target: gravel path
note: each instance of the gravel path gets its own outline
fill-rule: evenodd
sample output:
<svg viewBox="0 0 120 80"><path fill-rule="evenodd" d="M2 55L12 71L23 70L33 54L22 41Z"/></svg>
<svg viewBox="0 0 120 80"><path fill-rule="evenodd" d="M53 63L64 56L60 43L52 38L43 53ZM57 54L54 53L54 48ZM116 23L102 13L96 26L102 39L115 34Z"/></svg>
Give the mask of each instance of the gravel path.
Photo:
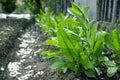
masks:
<svg viewBox="0 0 120 80"><path fill-rule="evenodd" d="M10 62L8 64L5 70L3 70L5 69L1 67L1 68L4 72L4 76L1 78L4 80L26 80L30 79L28 80L33 80L34 78L43 74L44 74L44 71L41 70L45 68L42 66L46 65L45 63L41 63L39 62L40 60L40 56L39 54L41 51L40 45L41 47L40 40L38 45L37 41L38 43L38 39L41 37L37 34L38 33L33 30L35 29L32 29L33 25L31 25L29 29L26 30L24 34L23 34L19 37L17 39L15 46L10 54L14 54L15 55L10 57L12 57ZM37 36L39 36L39 38L36 37ZM40 48L37 48L38 47Z"/></svg>

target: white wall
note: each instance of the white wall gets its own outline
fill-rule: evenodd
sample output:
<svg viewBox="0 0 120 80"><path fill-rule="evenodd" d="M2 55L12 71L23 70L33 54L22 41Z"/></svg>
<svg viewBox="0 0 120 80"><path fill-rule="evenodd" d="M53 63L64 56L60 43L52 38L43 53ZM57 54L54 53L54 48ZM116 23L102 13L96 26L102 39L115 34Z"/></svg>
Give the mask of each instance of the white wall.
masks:
<svg viewBox="0 0 120 80"><path fill-rule="evenodd" d="M74 0L76 4L77 3L79 6L83 7L87 6L91 6L90 7L88 14L90 20L91 19L96 20L97 16L97 0Z"/></svg>

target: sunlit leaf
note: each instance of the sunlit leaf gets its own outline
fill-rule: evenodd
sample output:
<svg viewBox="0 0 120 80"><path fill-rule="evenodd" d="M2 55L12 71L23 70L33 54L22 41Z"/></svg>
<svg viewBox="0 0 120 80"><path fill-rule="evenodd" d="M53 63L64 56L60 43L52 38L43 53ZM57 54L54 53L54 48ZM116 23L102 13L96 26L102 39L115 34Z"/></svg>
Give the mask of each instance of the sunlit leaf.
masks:
<svg viewBox="0 0 120 80"><path fill-rule="evenodd" d="M44 43L44 45L50 45L55 46L59 46L58 43L58 41L56 40L46 40Z"/></svg>
<svg viewBox="0 0 120 80"><path fill-rule="evenodd" d="M68 9L68 12L73 15L77 17L77 18L81 20L81 17L85 22L85 19L86 21L85 16L82 9L77 5L74 3L72 3L72 8Z"/></svg>
<svg viewBox="0 0 120 80"><path fill-rule="evenodd" d="M112 67L116 66L116 63L113 61L109 61L111 60L104 62L104 64L108 67Z"/></svg>
<svg viewBox="0 0 120 80"><path fill-rule="evenodd" d="M86 55L82 54L81 53L81 57L80 61L84 68L87 69L93 68L93 66L90 60Z"/></svg>
<svg viewBox="0 0 120 80"><path fill-rule="evenodd" d="M95 72L95 70L93 69L89 69L91 70L85 71L85 73L88 77L92 77L95 78L96 77Z"/></svg>
<svg viewBox="0 0 120 80"><path fill-rule="evenodd" d="M118 68L116 67L109 67L107 71L107 76L109 77L113 77L111 76L115 75L115 73L116 73Z"/></svg>
<svg viewBox="0 0 120 80"><path fill-rule="evenodd" d="M67 59L71 60L72 62L74 59L73 55L74 57L73 53L73 50L71 49L74 49L74 45L75 46L72 41L68 35L63 29L59 29L57 33L57 36L59 44L63 52Z"/></svg>
<svg viewBox="0 0 120 80"><path fill-rule="evenodd" d="M96 71L99 76L102 74L102 70L101 72L100 68L95 68Z"/></svg>
<svg viewBox="0 0 120 80"><path fill-rule="evenodd" d="M55 60L50 63L50 68L55 69L59 70L57 71L61 70L65 73L67 71L66 62L65 64L64 60L60 59L56 60Z"/></svg>
<svg viewBox="0 0 120 80"><path fill-rule="evenodd" d="M43 58L48 58L59 57L60 51L58 50L47 50L49 51L45 51L41 53Z"/></svg>

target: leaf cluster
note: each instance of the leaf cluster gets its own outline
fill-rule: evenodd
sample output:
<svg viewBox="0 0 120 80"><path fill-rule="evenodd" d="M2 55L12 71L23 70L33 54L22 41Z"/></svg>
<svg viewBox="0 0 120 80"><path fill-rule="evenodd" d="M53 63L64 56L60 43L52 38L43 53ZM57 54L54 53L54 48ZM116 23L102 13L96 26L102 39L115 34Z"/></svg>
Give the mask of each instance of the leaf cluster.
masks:
<svg viewBox="0 0 120 80"><path fill-rule="evenodd" d="M117 26L116 29L112 31L112 33L106 31L100 30L98 30L98 23L96 22L89 21L87 15L89 8L90 7L81 8L77 5L74 3L72 3L72 7L68 9L68 13L65 17L63 14L57 15L58 16L52 14L49 10L50 9L46 9L45 12L41 12L41 13L37 19L37 23L42 29L50 38L50 39L45 41L44 44L47 45L55 46L59 48L58 50L51 50L45 51L41 53L44 59L45 58L56 58L50 63L50 67L59 71L67 72L67 70L71 70L78 74L78 75L83 74L87 75L89 77L96 77L101 75L102 73L102 71L101 66L107 69L107 74L110 78L111 77L117 72L119 64L117 62L120 56L119 57L120 49L120 35L117 30L118 30ZM105 50L105 45L109 46L108 49L112 48L113 52L114 50L115 59L110 60L109 57L108 57L103 54L104 48Z"/></svg>

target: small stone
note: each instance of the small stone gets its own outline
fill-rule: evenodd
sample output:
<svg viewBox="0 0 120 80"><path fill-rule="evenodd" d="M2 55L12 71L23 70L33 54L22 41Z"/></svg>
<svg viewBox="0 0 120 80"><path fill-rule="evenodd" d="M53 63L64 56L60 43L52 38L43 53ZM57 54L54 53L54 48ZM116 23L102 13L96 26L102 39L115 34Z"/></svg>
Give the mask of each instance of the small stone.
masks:
<svg viewBox="0 0 120 80"><path fill-rule="evenodd" d="M2 68L0 70L3 71L4 71L4 67L0 67Z"/></svg>

